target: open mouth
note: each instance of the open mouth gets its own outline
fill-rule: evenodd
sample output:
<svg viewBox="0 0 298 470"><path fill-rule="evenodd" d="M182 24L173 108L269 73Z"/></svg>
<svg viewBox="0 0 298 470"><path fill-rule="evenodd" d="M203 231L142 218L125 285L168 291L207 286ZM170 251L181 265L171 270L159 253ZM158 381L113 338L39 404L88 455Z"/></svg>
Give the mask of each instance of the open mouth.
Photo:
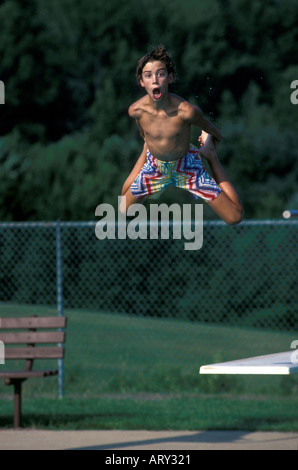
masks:
<svg viewBox="0 0 298 470"><path fill-rule="evenodd" d="M156 100L157 99L161 98L161 93L160 89L156 87L156 88L153 89L153 96Z"/></svg>

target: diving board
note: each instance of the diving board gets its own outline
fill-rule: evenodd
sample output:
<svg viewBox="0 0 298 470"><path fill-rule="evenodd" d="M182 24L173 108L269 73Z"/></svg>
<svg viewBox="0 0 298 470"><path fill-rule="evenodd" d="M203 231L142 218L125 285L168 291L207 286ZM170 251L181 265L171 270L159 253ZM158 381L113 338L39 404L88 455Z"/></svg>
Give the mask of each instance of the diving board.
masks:
<svg viewBox="0 0 298 470"><path fill-rule="evenodd" d="M200 368L200 374L220 374L265 375L290 375L298 372L298 362L293 360L294 356L293 351L274 354L255 357L239 360L226 362L215 364L205 365Z"/></svg>

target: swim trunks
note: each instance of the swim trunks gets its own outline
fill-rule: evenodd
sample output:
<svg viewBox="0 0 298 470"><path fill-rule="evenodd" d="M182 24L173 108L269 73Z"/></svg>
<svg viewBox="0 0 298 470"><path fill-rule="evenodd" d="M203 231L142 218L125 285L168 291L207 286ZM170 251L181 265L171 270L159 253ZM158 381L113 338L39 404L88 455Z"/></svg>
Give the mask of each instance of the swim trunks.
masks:
<svg viewBox="0 0 298 470"><path fill-rule="evenodd" d="M184 189L192 193L194 199L201 198L208 202L212 201L220 194L221 190L213 178L210 177L202 163L198 148L191 144L188 153L183 157L177 160L168 162L161 161L152 156L147 149L147 159L139 174L134 182L131 186L131 191L134 197L139 198L158 199L163 192L171 185Z"/></svg>

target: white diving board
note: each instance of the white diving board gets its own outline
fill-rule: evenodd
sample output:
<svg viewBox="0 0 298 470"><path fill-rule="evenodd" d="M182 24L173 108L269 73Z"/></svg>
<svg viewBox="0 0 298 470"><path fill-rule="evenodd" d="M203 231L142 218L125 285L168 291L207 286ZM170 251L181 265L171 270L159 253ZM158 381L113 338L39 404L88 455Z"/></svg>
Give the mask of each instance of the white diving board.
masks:
<svg viewBox="0 0 298 470"><path fill-rule="evenodd" d="M226 374L259 375L290 375L298 372L298 363L293 361L293 349L292 351L274 354L255 357L239 360L226 362L215 364L205 365L200 368L200 374Z"/></svg>

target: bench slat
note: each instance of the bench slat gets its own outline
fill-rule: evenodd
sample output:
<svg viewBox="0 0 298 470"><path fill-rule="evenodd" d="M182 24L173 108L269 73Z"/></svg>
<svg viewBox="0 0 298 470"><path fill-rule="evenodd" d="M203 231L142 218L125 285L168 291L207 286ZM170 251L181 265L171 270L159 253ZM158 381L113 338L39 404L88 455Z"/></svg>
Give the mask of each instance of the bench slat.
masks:
<svg viewBox="0 0 298 470"><path fill-rule="evenodd" d="M0 340L4 342L4 344L20 344L24 343L28 344L37 343L63 343L65 339L65 333L63 332L10 332L4 333L0 331Z"/></svg>
<svg viewBox="0 0 298 470"><path fill-rule="evenodd" d="M60 359L64 357L64 347L33 347L29 348L5 348L5 359L9 360L10 359Z"/></svg>
<svg viewBox="0 0 298 470"><path fill-rule="evenodd" d="M0 318L0 329L33 328L66 328L66 318L57 316L58 317L34 317L12 318Z"/></svg>
<svg viewBox="0 0 298 470"><path fill-rule="evenodd" d="M58 370L43 370L37 371L39 370L35 371L10 371L0 372L0 379L8 379L35 378L39 378L43 377L54 376L58 374Z"/></svg>

